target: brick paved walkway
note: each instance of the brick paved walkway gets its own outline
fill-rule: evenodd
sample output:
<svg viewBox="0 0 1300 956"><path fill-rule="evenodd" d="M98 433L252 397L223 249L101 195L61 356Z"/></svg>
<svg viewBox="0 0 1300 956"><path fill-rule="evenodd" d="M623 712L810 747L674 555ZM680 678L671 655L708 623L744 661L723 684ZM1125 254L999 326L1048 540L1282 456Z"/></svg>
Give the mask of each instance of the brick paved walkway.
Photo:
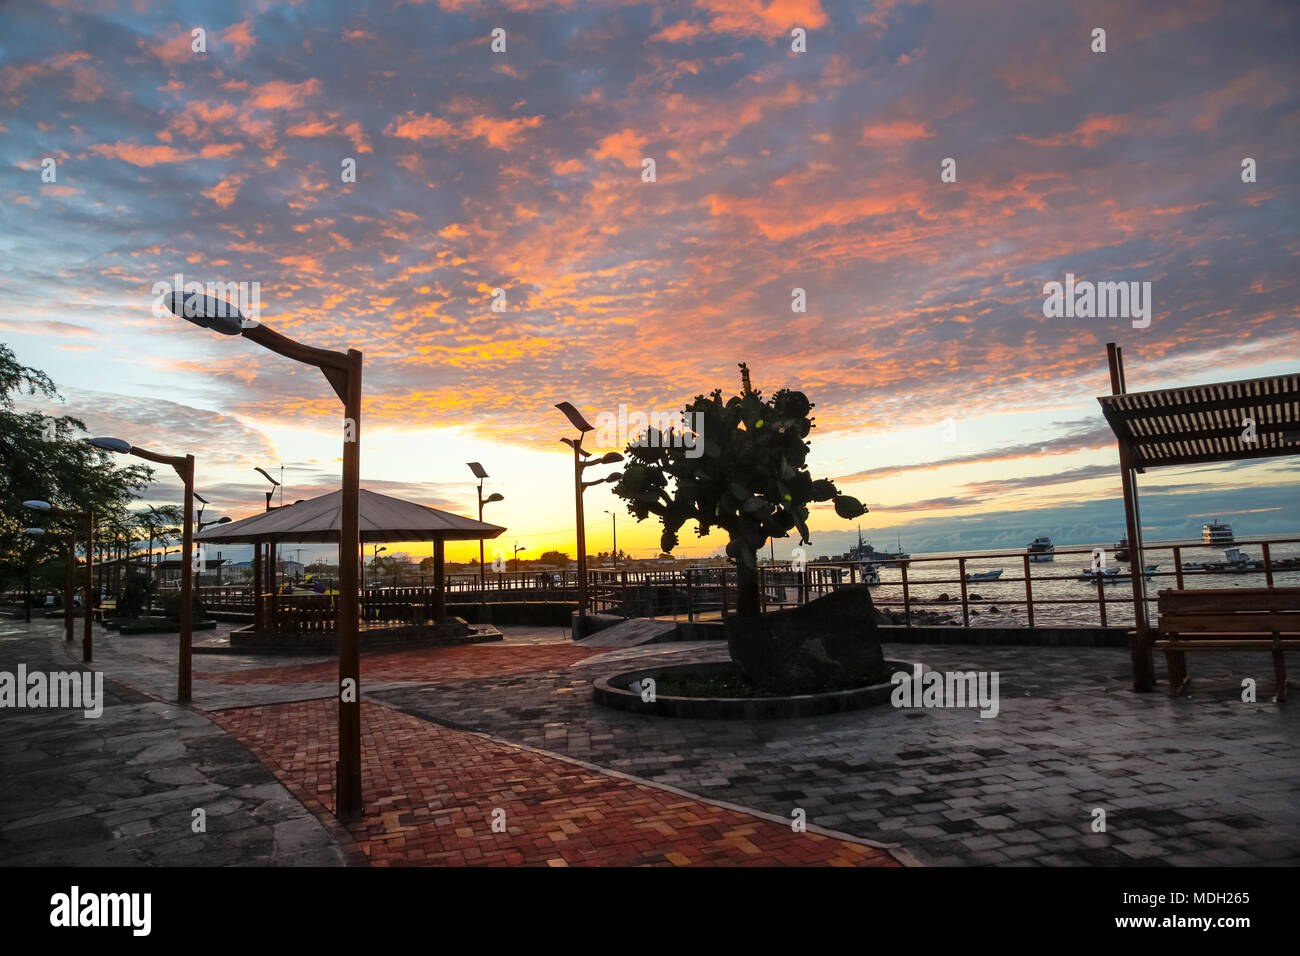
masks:
<svg viewBox="0 0 1300 956"><path fill-rule="evenodd" d="M366 681L387 681L445 683L506 674L521 673L566 666L599 653L604 649L569 645L471 645L368 654L364 656L363 677ZM315 663L242 670L213 675L209 678L217 683L230 684L260 683L283 684L334 681L338 672L337 660L328 660Z"/></svg>
<svg viewBox="0 0 1300 956"><path fill-rule="evenodd" d="M812 832L795 832L789 823L772 821L629 781L570 762L428 723L377 704L363 702L363 775L366 810L364 820L347 828L362 859L377 865L427 864L440 865L785 865L896 866L898 862L882 850ZM337 742L337 702L321 700L219 712L214 719L258 754L311 810L326 817L333 803L333 779ZM492 832L496 810L504 811L504 832Z"/></svg>

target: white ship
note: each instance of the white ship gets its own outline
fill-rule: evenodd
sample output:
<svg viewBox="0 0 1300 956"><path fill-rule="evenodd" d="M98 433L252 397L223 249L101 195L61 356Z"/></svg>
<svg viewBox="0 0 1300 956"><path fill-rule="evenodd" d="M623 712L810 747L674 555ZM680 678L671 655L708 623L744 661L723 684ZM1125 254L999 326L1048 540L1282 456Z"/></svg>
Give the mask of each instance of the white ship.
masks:
<svg viewBox="0 0 1300 956"><path fill-rule="evenodd" d="M1030 562L1050 562L1054 560L1054 546L1049 536L1041 535L1028 545L1027 551Z"/></svg>
<svg viewBox="0 0 1300 956"><path fill-rule="evenodd" d="M1204 524L1202 528L1202 541L1205 546L1219 547L1234 544L1234 538L1231 526L1225 523L1216 522Z"/></svg>

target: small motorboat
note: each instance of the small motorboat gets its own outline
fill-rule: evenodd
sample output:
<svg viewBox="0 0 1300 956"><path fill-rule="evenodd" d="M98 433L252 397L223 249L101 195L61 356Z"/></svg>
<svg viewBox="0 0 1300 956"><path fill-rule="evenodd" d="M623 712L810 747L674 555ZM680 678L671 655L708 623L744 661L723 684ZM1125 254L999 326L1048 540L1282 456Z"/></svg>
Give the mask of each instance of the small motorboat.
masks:
<svg viewBox="0 0 1300 956"><path fill-rule="evenodd" d="M1095 571L1086 567L1077 579L1082 581L1093 582L1099 579L1104 583L1111 583L1131 580L1131 571L1119 568L1108 568ZM1153 575L1159 565L1146 565L1143 576L1149 577Z"/></svg>
<svg viewBox="0 0 1300 956"><path fill-rule="evenodd" d="M1041 535L1027 546L1027 554L1030 561L1037 563L1054 561L1054 545L1048 535Z"/></svg>
<svg viewBox="0 0 1300 956"><path fill-rule="evenodd" d="M997 580L1001 575L1004 569L997 569L997 570L967 573L965 578L968 582Z"/></svg>

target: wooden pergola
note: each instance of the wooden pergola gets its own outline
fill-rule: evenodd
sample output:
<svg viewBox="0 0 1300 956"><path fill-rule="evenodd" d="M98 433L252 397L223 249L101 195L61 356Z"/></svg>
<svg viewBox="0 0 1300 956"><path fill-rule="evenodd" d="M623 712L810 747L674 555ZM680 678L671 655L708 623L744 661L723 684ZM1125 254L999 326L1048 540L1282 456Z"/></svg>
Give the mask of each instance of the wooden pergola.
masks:
<svg viewBox="0 0 1300 956"><path fill-rule="evenodd" d="M1153 632L1148 615L1136 474L1153 467L1182 466L1300 454L1300 373L1247 380L1132 393L1126 390L1122 351L1115 342L1107 345L1112 394L1097 398L1118 443L1135 612L1135 629L1130 640L1134 690L1147 691L1154 687Z"/></svg>
<svg viewBox="0 0 1300 956"><path fill-rule="evenodd" d="M506 528L363 489L359 493L359 528L361 544L419 541L432 541L434 562L434 621L441 621L445 608L445 545L447 541L497 538ZM260 593L264 585L260 562L262 546L268 544L337 542L341 531L342 492L335 492L257 514L241 520L211 527L195 537L201 543L254 544L254 583ZM260 631L263 625L261 593L254 602L254 631Z"/></svg>

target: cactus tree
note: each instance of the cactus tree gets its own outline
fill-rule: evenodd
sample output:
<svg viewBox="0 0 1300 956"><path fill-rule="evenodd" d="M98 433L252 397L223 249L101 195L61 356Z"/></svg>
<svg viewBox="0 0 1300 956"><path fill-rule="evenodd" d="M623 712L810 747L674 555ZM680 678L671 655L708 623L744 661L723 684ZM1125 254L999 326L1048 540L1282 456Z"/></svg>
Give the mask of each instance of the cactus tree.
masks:
<svg viewBox="0 0 1300 956"><path fill-rule="evenodd" d="M840 493L830 479L813 480L806 467L812 404L802 392L782 389L766 400L751 387L748 367L741 362L742 393L723 402L720 388L709 397L699 395L685 409L685 421L696 434L685 439L651 428L644 442L627 447L623 477L612 490L627 501L629 511L640 521L654 514L664 523L660 547L670 554L678 542L678 532L687 521L695 520L699 537L707 536L716 526L730 535L726 551L737 567L737 615L758 616L760 607L756 553L773 537L785 537L797 529L802 545L811 542L807 525L810 503L831 501L839 518L855 519L868 510L855 498Z"/></svg>

